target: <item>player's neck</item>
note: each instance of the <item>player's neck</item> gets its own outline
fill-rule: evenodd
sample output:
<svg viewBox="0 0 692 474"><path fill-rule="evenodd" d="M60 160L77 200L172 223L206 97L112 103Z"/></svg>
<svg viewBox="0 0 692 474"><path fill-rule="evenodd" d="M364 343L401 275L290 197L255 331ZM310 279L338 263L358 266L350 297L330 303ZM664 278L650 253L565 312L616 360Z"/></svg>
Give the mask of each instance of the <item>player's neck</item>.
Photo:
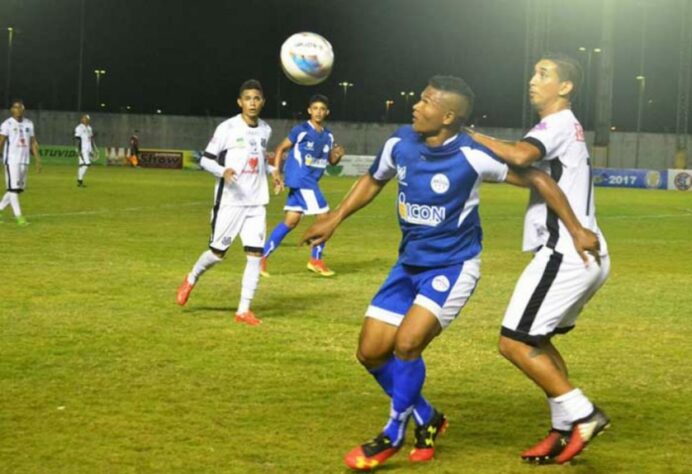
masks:
<svg viewBox="0 0 692 474"><path fill-rule="evenodd" d="M318 132L322 132L323 131L323 127L322 123L317 123L312 120L309 120L310 125Z"/></svg>
<svg viewBox="0 0 692 474"><path fill-rule="evenodd" d="M12 117L18 122L22 122L24 117L22 116L18 117Z"/></svg>
<svg viewBox="0 0 692 474"><path fill-rule="evenodd" d="M246 114L241 114L241 116L243 120L248 126L253 127L258 127L259 117L251 117L244 115Z"/></svg>
<svg viewBox="0 0 692 474"><path fill-rule="evenodd" d="M424 140L427 146L432 147L437 147L443 145L445 142L459 133L459 130L444 128L434 135L428 135L424 136Z"/></svg>
<svg viewBox="0 0 692 474"><path fill-rule="evenodd" d="M547 104L541 109L536 111L541 119L542 119L548 116L570 108L571 104L569 101L562 98L560 98Z"/></svg>

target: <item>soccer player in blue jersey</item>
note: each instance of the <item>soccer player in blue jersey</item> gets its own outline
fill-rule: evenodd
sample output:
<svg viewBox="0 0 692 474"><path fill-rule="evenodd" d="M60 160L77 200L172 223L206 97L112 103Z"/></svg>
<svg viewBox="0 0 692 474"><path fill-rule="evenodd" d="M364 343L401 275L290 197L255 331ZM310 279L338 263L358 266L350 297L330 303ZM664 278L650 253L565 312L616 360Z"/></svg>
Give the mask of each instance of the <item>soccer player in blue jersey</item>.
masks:
<svg viewBox="0 0 692 474"><path fill-rule="evenodd" d="M283 190L285 186L290 188L285 208L285 219L274 228L265 246L261 263L261 275L267 277L267 259L279 246L288 233L298 225L303 215L315 215L317 220L321 219L330 209L319 187L319 181L323 175L328 164L337 165L345 153L343 147L334 144L334 138L330 130L325 127L324 123L329 114L329 101L324 95L317 94L310 97L308 109L309 120L294 127L286 138L277 147L275 153L275 168L272 174L278 190ZM308 270L327 277L336 274L327 267L322 259L324 244L312 246L312 254L307 266ZM285 166L285 180L281 176L281 163L286 152L288 157Z"/></svg>
<svg viewBox="0 0 692 474"><path fill-rule="evenodd" d="M412 415L415 422L415 446L408 456L411 462L427 461L433 458L435 437L446 429L447 419L421 395L426 372L422 356L424 350L456 317L473 293L480 275L481 232L478 189L482 180L503 181L516 185L534 187L556 212L574 238L574 244L583 257L586 250L594 250L598 244L596 235L582 228L562 193L548 175L538 170L515 172L460 130L472 110L474 94L462 79L449 76L434 76L413 108L413 123L398 130L386 142L367 174L361 177L334 211L306 231L302 239L318 245L328 239L343 220L369 203L392 177L398 180L398 214L402 235L398 260L366 311L356 356L391 399L389 419L381 432L373 439L351 450L345 457L346 465L355 470L370 470L384 462L402 447L407 424Z"/></svg>

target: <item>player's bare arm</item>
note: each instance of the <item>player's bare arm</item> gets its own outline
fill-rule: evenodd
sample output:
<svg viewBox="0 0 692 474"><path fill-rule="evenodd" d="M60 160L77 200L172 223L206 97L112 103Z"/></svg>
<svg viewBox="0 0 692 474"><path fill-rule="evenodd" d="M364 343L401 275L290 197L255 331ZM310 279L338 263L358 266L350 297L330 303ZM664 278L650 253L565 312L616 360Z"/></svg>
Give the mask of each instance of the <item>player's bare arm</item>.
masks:
<svg viewBox="0 0 692 474"><path fill-rule="evenodd" d="M288 138L284 138L284 140L275 148L274 169L272 172L272 176L274 187L274 193L277 194L285 189L284 181L281 172L282 163L286 152L294 145Z"/></svg>
<svg viewBox="0 0 692 474"><path fill-rule="evenodd" d="M513 142L500 140L477 132L472 129L467 128L466 130L474 140L489 149L501 159L512 166L525 167L529 166L534 162L542 159L542 152L535 146L525 141Z"/></svg>
<svg viewBox="0 0 692 474"><path fill-rule="evenodd" d="M41 160L39 148L39 145L35 137L31 137L31 151L36 163L36 170L39 174L41 171Z"/></svg>
<svg viewBox="0 0 692 474"><path fill-rule="evenodd" d="M336 165L340 162L344 155L345 154L345 150L343 146L339 145L335 145L331 152L330 152L328 160L331 165Z"/></svg>
<svg viewBox="0 0 692 474"><path fill-rule="evenodd" d="M582 226L573 211L566 197L555 181L545 173L535 168L521 169L509 169L506 182L517 186L534 188L543 198L548 206L555 212L571 234L576 250L584 262L588 263L587 253L592 254L598 262L600 245L596 234Z"/></svg>
<svg viewBox="0 0 692 474"><path fill-rule="evenodd" d="M359 178L335 210L329 212L324 218L317 221L309 228L305 232L301 240L301 245L308 242L312 245L318 245L328 240L342 221L368 204L376 197L385 185L386 182L375 180L369 173Z"/></svg>

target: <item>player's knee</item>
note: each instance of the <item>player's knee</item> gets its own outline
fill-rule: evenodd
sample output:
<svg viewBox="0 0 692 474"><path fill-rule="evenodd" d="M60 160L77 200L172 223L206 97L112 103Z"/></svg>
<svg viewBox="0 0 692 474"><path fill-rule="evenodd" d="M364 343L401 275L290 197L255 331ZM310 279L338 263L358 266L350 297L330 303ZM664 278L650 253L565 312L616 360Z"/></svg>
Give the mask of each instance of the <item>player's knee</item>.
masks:
<svg viewBox="0 0 692 474"><path fill-rule="evenodd" d="M300 221L300 217L296 218L289 218L285 219L284 224L287 227L291 230L295 229L298 225Z"/></svg>
<svg viewBox="0 0 692 474"><path fill-rule="evenodd" d="M227 251L221 251L216 249L210 248L210 250L215 257L220 260L223 260L225 256L226 252Z"/></svg>
<svg viewBox="0 0 692 474"><path fill-rule="evenodd" d="M425 346L424 338L415 334L406 334L402 335L398 335L395 344L395 353L400 359L407 360L417 359L422 353Z"/></svg>
<svg viewBox="0 0 692 474"><path fill-rule="evenodd" d="M247 256L261 257L263 253L263 248L261 247L248 246L244 246L244 250Z"/></svg>
<svg viewBox="0 0 692 474"><path fill-rule="evenodd" d="M513 360L518 357L522 349L524 349L525 345L519 341L514 340L505 336L500 336L498 343L498 350L500 354L504 357L509 360Z"/></svg>
<svg viewBox="0 0 692 474"><path fill-rule="evenodd" d="M383 353L382 349L371 346L366 346L360 345L356 352L356 357L360 364L369 369L375 368L383 364L392 355L389 352Z"/></svg>

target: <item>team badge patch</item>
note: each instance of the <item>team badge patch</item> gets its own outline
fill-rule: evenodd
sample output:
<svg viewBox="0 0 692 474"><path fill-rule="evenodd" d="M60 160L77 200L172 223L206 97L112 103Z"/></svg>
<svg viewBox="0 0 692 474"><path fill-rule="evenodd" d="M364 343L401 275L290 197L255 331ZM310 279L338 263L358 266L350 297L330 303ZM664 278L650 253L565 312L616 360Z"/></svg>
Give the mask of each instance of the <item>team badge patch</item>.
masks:
<svg viewBox="0 0 692 474"><path fill-rule="evenodd" d="M434 278L432 282L432 288L439 292L444 292L448 291L450 287L450 283L448 279L443 275L439 275Z"/></svg>
<svg viewBox="0 0 692 474"><path fill-rule="evenodd" d="M433 191L438 194L443 194L449 190L450 184L449 179L445 175L440 173L433 176L430 184Z"/></svg>

